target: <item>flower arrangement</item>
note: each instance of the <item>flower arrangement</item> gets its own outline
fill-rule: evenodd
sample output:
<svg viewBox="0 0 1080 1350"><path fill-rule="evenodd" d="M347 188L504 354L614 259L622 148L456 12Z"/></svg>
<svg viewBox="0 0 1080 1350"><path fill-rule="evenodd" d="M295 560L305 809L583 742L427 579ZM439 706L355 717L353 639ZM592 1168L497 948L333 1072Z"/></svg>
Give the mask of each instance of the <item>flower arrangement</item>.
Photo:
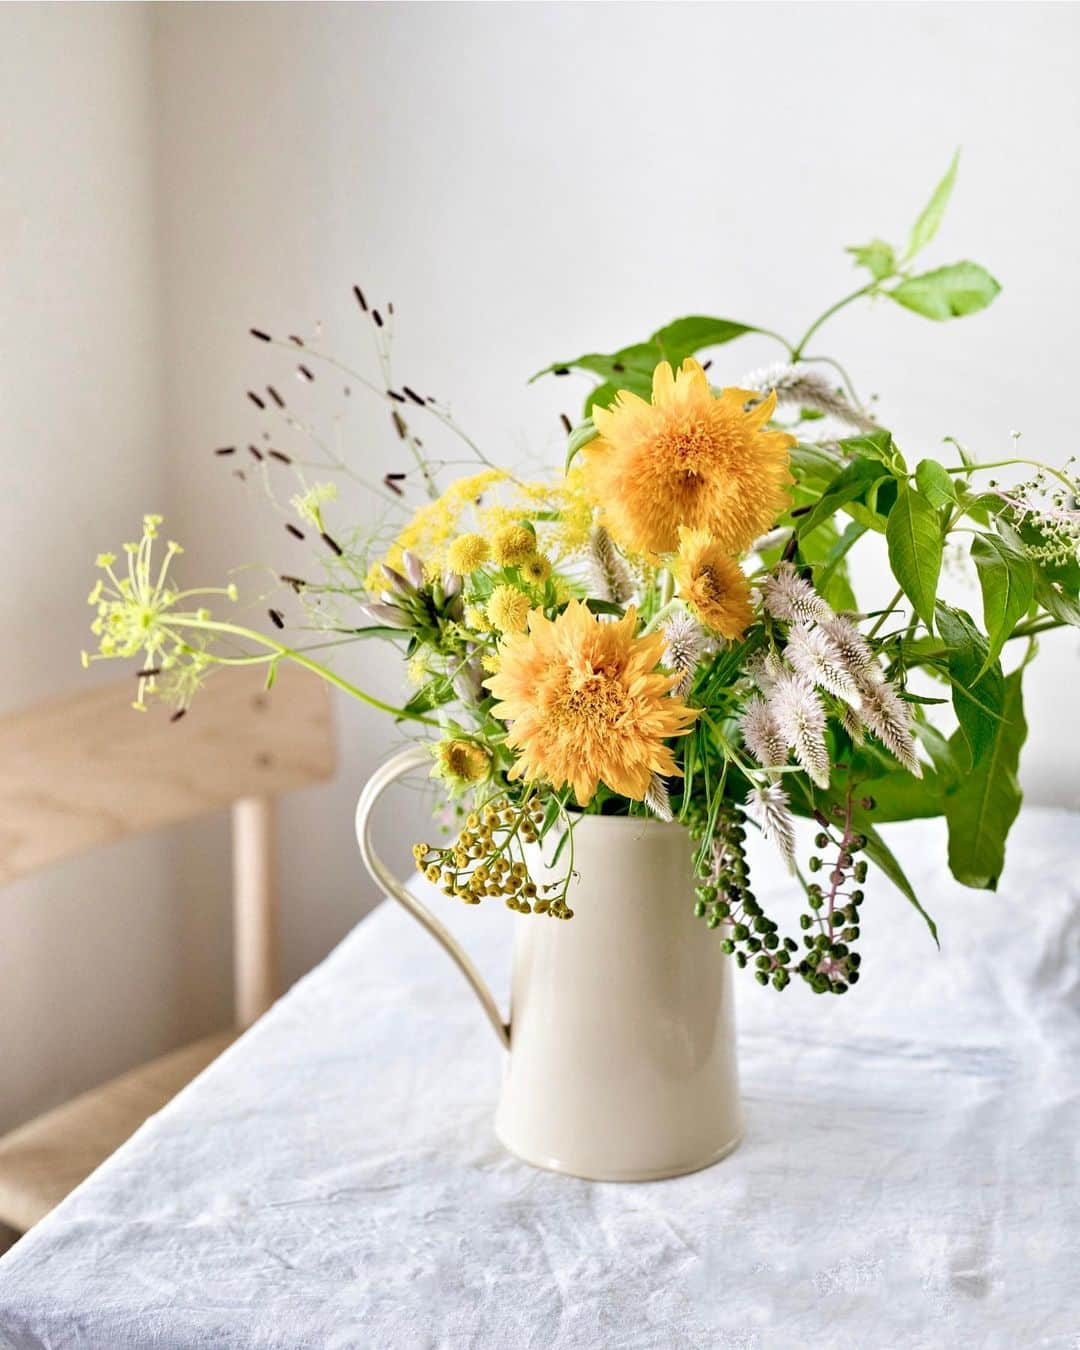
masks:
<svg viewBox="0 0 1080 1350"><path fill-rule="evenodd" d="M354 295L373 331L380 378L353 371L309 339L251 330L258 341L289 350L304 385L321 369L381 398L410 466L364 486L380 502L380 527L348 532L335 520L337 483L356 469L308 428L272 385L248 397L307 451L249 446L249 467L280 503L282 477L294 480L286 528L295 541L315 541L315 576L283 576L320 640L286 643L282 602L268 609L272 633L212 616L210 602L238 600L235 587L180 590L171 579L178 544L154 560L161 518L149 515L123 566L107 553L91 597L99 658L137 658L138 696L167 698L182 717L200 683L220 665L264 664L270 684L281 659L300 663L429 739L435 776L455 814L449 843L415 845L416 866L447 895L472 905L497 896L519 914L572 919L573 829L582 812L651 817L685 826L692 841L697 916L736 962L779 990L799 976L817 992L843 993L859 980L858 943L868 866L876 866L923 912L879 827L908 817L943 816L948 823L950 870L965 885L994 889L1020 799L1016 770L1025 734L1021 679L1042 632L1080 622L1080 524L1074 475L1014 455L982 464L951 441L948 464L927 456L912 462L858 396L846 368L809 348L827 318L858 299L878 297L938 322L983 310L1000 289L986 269L967 261L918 272L913 261L936 235L956 175L955 159L900 250L878 240L849 251L868 279L816 319L798 341L730 319L687 316L620 350L553 363L540 375L593 375L582 421L565 420L566 468L537 482L491 462L442 404L391 378L391 316ZM397 707L377 699L326 664L325 648L377 638L400 648L414 692ZM787 933L753 890L744 842L753 828L778 847L801 886L805 904ZM756 332L783 346L782 365L715 385L701 356ZM441 470L413 428L424 417L464 443L477 460L476 471L440 487ZM943 565L953 553L973 564L981 593L981 620L938 596ZM853 558L875 536L884 543L896 593L870 598ZM799 866L794 816L816 821L814 852ZM538 887L529 869L535 847L563 879Z"/></svg>

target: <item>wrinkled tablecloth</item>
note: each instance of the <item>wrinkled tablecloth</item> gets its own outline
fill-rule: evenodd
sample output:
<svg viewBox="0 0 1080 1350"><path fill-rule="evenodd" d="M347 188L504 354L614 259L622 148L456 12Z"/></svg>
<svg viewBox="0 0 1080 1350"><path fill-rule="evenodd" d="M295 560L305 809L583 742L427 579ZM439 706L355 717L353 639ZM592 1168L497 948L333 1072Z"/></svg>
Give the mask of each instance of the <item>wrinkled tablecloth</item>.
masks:
<svg viewBox="0 0 1080 1350"><path fill-rule="evenodd" d="M966 892L947 877L939 822L896 825L887 834L942 931L938 955L917 912L877 875L863 911L863 980L844 997L816 997L799 981L780 995L736 971L747 1132L740 1149L712 1169L673 1181L635 1185L595 1184L533 1170L502 1151L491 1128L502 1054L468 987L428 935L391 903L364 920L333 954L0 1262L0 1343L5 1349L306 1350L310 1347L676 1350L680 1347L833 1347L1080 1347L1080 1082L1080 837L1076 816L1030 809L1018 821L999 894ZM504 997L512 923L524 921L493 906L470 909L431 897ZM781 866L758 846L755 890L792 922L799 902Z"/></svg>

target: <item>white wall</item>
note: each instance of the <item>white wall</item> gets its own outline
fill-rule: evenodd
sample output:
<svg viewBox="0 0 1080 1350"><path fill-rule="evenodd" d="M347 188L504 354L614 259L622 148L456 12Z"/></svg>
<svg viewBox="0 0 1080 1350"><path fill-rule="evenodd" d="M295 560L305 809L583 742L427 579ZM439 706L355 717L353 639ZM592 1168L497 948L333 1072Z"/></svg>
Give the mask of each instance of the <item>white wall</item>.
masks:
<svg viewBox="0 0 1080 1350"><path fill-rule="evenodd" d="M15 5L0 12L0 492L2 712L82 687L105 671L83 672L78 651L88 644L86 594L93 582L93 555L129 536L141 513L161 502L165 475L158 396L159 351L154 220L154 159L149 15L139 7ZM176 1042L190 1023L182 918L173 896L167 840L144 840L103 851L9 887L0 896L0 1130Z"/></svg>
<svg viewBox="0 0 1080 1350"><path fill-rule="evenodd" d="M558 411L574 412L582 389L567 379L527 389L524 377L548 359L626 341L683 312L712 312L793 332L855 281L843 244L903 232L957 143L965 148L959 189L932 259L975 256L999 276L1006 291L988 314L940 327L888 306L844 314L827 334L913 457L932 452L946 432L995 458L1018 427L1033 455L1064 459L1078 280L1077 8L1053 5L165 5L6 6L0 16L0 270L0 368L5 446L0 466L6 706L78 684L89 560L160 503L188 547L186 574L193 583L251 559L297 571L304 563L257 492L236 482L211 448L254 438L260 426L242 391L271 377L317 418L337 403L332 381L303 391L285 362L245 336L251 323L286 332L324 318L332 347L369 364L368 334L348 294L353 280L398 309L398 377L453 399L459 419L498 457L558 460ZM5 893L0 909L0 1023L5 1029L0 1121L227 1015L227 839L222 825L180 833L175 904L164 865L134 878L170 852L127 850ZM287 807L284 846L288 970L295 976L325 951L374 899L353 855L350 815L359 782L400 733L360 707L341 707L343 771L336 785L298 795ZM1076 638L1056 635L1028 683L1032 733L1025 773L1032 798L1080 803L1069 747L1077 744ZM382 409L358 404L348 425L352 445L373 477L398 462ZM342 667L375 691L400 691L390 654L368 646ZM721 353L716 378L731 379L774 355L766 343L748 340ZM403 798L395 829L399 857L423 818L420 802Z"/></svg>
<svg viewBox="0 0 1080 1350"><path fill-rule="evenodd" d="M288 333L323 318L329 346L372 369L367 330L348 295L352 281L397 307L399 377L453 399L459 417L496 457L559 456L558 411L574 411L579 389L566 380L526 389L525 376L549 359L624 342L683 312L713 312L794 332L856 281L842 245L904 232L957 144L965 148L959 188L932 259L974 256L1001 277L1005 294L988 314L940 327L885 304L839 317L825 348L845 357L913 458L934 451L944 433L958 435L983 457L1000 456L1019 427L1032 454L1063 460L1080 263L1074 245L1078 95L1070 64L1079 28L1075 7L1027 5L310 5L158 8L172 502L191 553L211 575L242 559L301 569L304 549L290 545L256 490L244 491L209 453L216 444L253 439L261 424L242 391L273 376L301 409L333 409L335 381L305 391L289 378L290 364L245 336L250 323ZM291 808L287 854L295 894L287 921L293 971L312 961L372 897L354 859L348 819L357 785L396 734L374 714L343 708L345 766L339 783ZM1028 685L1032 734L1024 775L1033 799L1079 801L1077 776L1061 745L1077 738L1076 637L1054 635ZM381 411L366 405L350 421L352 447L371 476L397 464L397 445ZM376 690L397 689L390 654L366 646L344 668ZM731 378L774 355L766 343L745 341L720 355L717 378ZM407 816L396 825L399 845L414 833Z"/></svg>

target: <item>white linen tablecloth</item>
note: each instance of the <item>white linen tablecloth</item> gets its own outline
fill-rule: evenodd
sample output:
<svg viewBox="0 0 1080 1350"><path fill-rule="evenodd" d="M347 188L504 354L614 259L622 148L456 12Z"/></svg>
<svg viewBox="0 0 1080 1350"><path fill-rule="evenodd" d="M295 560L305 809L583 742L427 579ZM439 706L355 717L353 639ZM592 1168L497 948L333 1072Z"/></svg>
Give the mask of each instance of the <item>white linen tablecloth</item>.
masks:
<svg viewBox="0 0 1080 1350"><path fill-rule="evenodd" d="M863 980L843 998L816 997L799 981L782 994L737 977L746 1137L739 1149L713 1169L672 1181L633 1185L595 1184L533 1170L503 1152L491 1129L502 1054L466 984L429 937L395 905L383 905L213 1066L0 1262L0 1346L106 1350L329 1350L333 1347L526 1350L799 1347L1080 1347L1080 1084L1080 844L1075 816L1033 809L1019 819L999 894L965 892L947 878L939 823L893 826L888 835L942 930L939 956L915 911L877 874L864 907ZM505 992L512 924L525 921L493 906L471 911L434 895L432 901L472 949L498 992ZM755 890L792 919L799 903L780 867L761 851Z"/></svg>

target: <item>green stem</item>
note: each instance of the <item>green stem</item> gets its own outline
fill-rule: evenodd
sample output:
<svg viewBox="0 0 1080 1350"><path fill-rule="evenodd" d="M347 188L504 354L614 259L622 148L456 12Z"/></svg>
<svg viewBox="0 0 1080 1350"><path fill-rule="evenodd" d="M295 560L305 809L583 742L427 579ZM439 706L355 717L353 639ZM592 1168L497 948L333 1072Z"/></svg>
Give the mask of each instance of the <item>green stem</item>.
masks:
<svg viewBox="0 0 1080 1350"><path fill-rule="evenodd" d="M307 657L303 653L254 630L220 621L174 617L169 618L167 626L225 633L259 643L296 664L314 673L352 697L376 709L402 719L416 721L424 725L441 728L438 721L384 702L349 682L328 668ZM209 655L210 661L219 659Z"/></svg>
<svg viewBox="0 0 1080 1350"><path fill-rule="evenodd" d="M801 339L792 350L792 363L798 361L811 337L819 330L826 321L848 305L860 298L876 290L879 283L875 280L844 297L824 311L810 326Z"/></svg>
<svg viewBox="0 0 1080 1350"><path fill-rule="evenodd" d="M1017 465L1023 465L1035 468L1051 474L1071 491L1075 489L1076 483L1065 474L1051 466L1026 458L1012 458L998 461L974 463L955 467L946 467L946 473L962 475L975 472Z"/></svg>
<svg viewBox="0 0 1080 1350"><path fill-rule="evenodd" d="M876 636L886 619L896 610L905 595L902 586L896 592L886 607L880 614L877 620L867 635L867 640L871 640Z"/></svg>

